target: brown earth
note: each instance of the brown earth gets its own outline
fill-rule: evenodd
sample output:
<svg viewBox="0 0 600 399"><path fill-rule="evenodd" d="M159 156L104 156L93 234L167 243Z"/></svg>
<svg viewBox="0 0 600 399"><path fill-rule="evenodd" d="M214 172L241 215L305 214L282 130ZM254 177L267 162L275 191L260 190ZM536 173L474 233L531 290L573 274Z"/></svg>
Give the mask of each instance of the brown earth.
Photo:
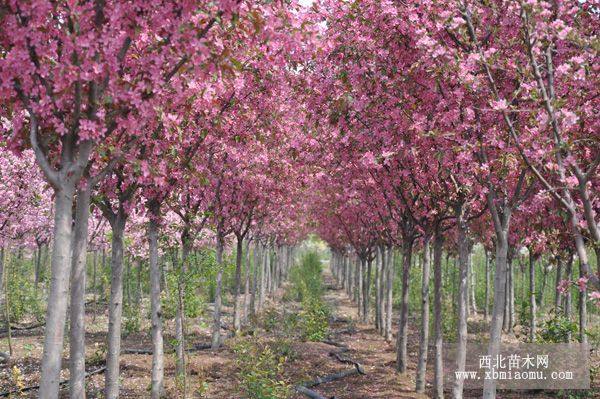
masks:
<svg viewBox="0 0 600 399"><path fill-rule="evenodd" d="M346 296L344 291L336 288L331 276L328 272L324 277L327 288L325 299L335 312L329 327L333 333L332 340L349 348L343 355L364 365L366 375L356 375L312 388L326 397L339 399L390 398L426 398L430 396L413 393L418 346L418 335L417 324L413 317L409 332L409 371L405 374L397 374L394 369L395 357L394 345L381 338L372 326L358 324L356 307ZM188 357L187 398L231 399L243 397L238 387L237 370L235 355L230 347L232 341L228 340L220 351L207 350L190 353ZM22 386L37 385L39 377L39 364L43 342L43 327L31 330L13 332L13 358L6 364L0 364L0 393ZM285 380L294 384L354 367L340 363L328 353L336 350L340 347L319 342L297 342L292 343L297 357L285 364ZM149 398L150 375L152 355L122 354L121 359L121 398ZM87 325L87 348L88 370L94 370L102 365L107 326L106 322L105 305L98 305L95 318L93 306L88 306ZM203 318L189 321L188 343L205 343L209 341L210 313ZM183 394L175 383L174 354L167 354L165 361L165 379L168 398L183 398ZM123 339L122 348L150 348L149 323L144 317L141 333L131 334ZM103 374L97 374L87 379L88 399L102 398ZM541 392L499 392L498 398L559 398L555 393ZM298 304L276 300L268 304L279 311L290 312L298 309ZM65 346L64 357L63 379L68 379L68 346ZM598 381L594 381L594 391L589 393L588 398L599 397ZM34 398L37 392L33 390L13 397ZM0 336L0 350L7 350L5 334ZM465 392L467 398L479 398L480 392ZM224 318L230 324L231 309L226 308ZM172 322L166 322L164 331L173 331ZM256 328L258 336L269 336L266 331ZM600 364L597 351L592 359L592 364ZM432 381L433 373L430 366L427 377L427 381ZM67 389L61 389L61 397L67 397ZM281 289L276 296L279 300L284 293ZM431 386L428 382L427 394L431 395ZM166 343L174 337L165 336ZM296 393L295 399L305 398Z"/></svg>

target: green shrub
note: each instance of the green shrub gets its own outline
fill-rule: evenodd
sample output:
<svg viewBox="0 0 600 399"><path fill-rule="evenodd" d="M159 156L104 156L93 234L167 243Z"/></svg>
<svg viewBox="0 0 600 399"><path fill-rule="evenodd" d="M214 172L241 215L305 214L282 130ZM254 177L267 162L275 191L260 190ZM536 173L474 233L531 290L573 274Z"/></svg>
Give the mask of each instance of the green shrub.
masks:
<svg viewBox="0 0 600 399"><path fill-rule="evenodd" d="M124 320L123 327L123 331L126 336L134 333L138 333L141 329L141 316L139 307L135 305L125 305L123 311Z"/></svg>
<svg viewBox="0 0 600 399"><path fill-rule="evenodd" d="M287 359L285 356L280 356L272 349L271 345L259 342L251 338L240 340L234 345L233 349L236 355L236 362L239 369L240 388L247 399L285 399L290 397L291 390L288 384L282 377L283 365Z"/></svg>
<svg viewBox="0 0 600 399"><path fill-rule="evenodd" d="M328 332L330 312L329 308L324 304L320 298L311 298L303 301L303 308L300 313L299 322L300 328L302 332L302 338L309 341L321 341L326 338Z"/></svg>
<svg viewBox="0 0 600 399"><path fill-rule="evenodd" d="M292 268L290 273L291 289L292 297L299 301L304 301L305 298L310 297L319 297L323 294L322 277L322 266L318 254L314 252L308 252L303 257L299 265Z"/></svg>
<svg viewBox="0 0 600 399"><path fill-rule="evenodd" d="M547 320L541 325L537 335L538 342L547 343L557 343L568 342L569 336L575 337L578 331L578 325L576 322L572 321L561 315L555 314L553 317Z"/></svg>
<svg viewBox="0 0 600 399"><path fill-rule="evenodd" d="M17 323L22 321L27 316L32 316L37 320L42 320L45 311L40 293L35 287L34 283L28 276L30 275L27 269L27 265L23 260L13 259L9 269L9 275L7 276L8 288L9 315L12 322ZM2 315L5 309L0 309Z"/></svg>

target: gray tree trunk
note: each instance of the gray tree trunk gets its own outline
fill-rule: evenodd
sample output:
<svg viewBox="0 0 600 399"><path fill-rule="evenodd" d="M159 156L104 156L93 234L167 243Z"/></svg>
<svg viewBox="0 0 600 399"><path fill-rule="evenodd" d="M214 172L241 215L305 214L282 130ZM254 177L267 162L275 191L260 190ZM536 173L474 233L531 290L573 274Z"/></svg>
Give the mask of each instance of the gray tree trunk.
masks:
<svg viewBox="0 0 600 399"><path fill-rule="evenodd" d="M587 326L587 288L582 289L584 290L579 290L579 339L582 344L588 343ZM580 264L579 271L579 276L584 278L585 273Z"/></svg>
<svg viewBox="0 0 600 399"><path fill-rule="evenodd" d="M148 235L149 255L150 289L151 311L153 352L151 384L151 399L160 399L164 394L164 355L161 302L161 271L158 260L158 233L159 227L157 219L159 215L159 204L155 200L149 203L150 213L150 220L148 226Z"/></svg>
<svg viewBox="0 0 600 399"><path fill-rule="evenodd" d="M409 283L409 276L412 257L412 252L413 242L412 238L408 237L403 240L403 259L402 282L401 305L401 309L397 340L396 367L398 372L405 373L407 370L407 349L408 327Z"/></svg>
<svg viewBox="0 0 600 399"><path fill-rule="evenodd" d="M216 278L215 303L213 318L212 335L212 339L211 348L214 350L219 348L221 343L221 337L220 333L221 327L221 313L222 291L223 261L223 250L224 244L222 236L218 235L217 238L216 259L218 270Z"/></svg>
<svg viewBox="0 0 600 399"><path fill-rule="evenodd" d="M0 287L3 283L4 266L5 256L5 250L4 246L0 246ZM0 296L0 309L2 309L3 302L3 298L1 294Z"/></svg>
<svg viewBox="0 0 600 399"><path fill-rule="evenodd" d="M185 305L184 301L185 283L184 277L186 272L186 268L187 258L190 250L187 235L187 233L182 233L182 255L180 261L177 248L174 249L172 256L173 269L178 271L177 280L177 304L175 322L176 356L176 376L182 384L185 398L185 378L186 374L185 357Z"/></svg>
<svg viewBox="0 0 600 399"><path fill-rule="evenodd" d="M363 323L367 324L369 322L370 310L371 283L372 271L372 259L368 258L366 262L366 266L367 268L364 277L363 287L364 291L363 298Z"/></svg>
<svg viewBox="0 0 600 399"><path fill-rule="evenodd" d="M50 290L47 301L46 321L43 354L41 365L41 377L39 395L40 399L56 399L58 396L64 335L67 307L71 261L72 215L72 210L74 191L74 187L63 187L63 189L57 189L55 193L54 212L53 246L51 262L51 273Z"/></svg>
<svg viewBox="0 0 600 399"><path fill-rule="evenodd" d="M358 273L358 315L360 320L364 322L364 271L365 267L364 263L365 263L364 259L360 258L358 264L359 268Z"/></svg>
<svg viewBox="0 0 600 399"><path fill-rule="evenodd" d="M470 303L473 315L476 315L478 311L476 300L476 277L473 263L472 250L472 244L469 248L468 259L468 266L470 275L470 279L469 283L470 287Z"/></svg>
<svg viewBox="0 0 600 399"><path fill-rule="evenodd" d="M388 250L388 255L386 258L387 263L386 292L386 299L385 297L386 305L385 330L385 337L388 342L391 342L392 338L393 301L393 287L395 275L394 250L390 247Z"/></svg>
<svg viewBox="0 0 600 399"><path fill-rule="evenodd" d="M261 251L262 258L261 260L260 281L258 307L257 311L261 311L264 306L266 293L267 279L268 260L269 256L267 247L263 245Z"/></svg>
<svg viewBox="0 0 600 399"><path fill-rule="evenodd" d="M559 255L557 258L557 264L555 284L555 293L554 304L555 312L558 314L561 302L561 294L559 289L559 285L562 278L562 274L563 264L562 259Z"/></svg>
<svg viewBox="0 0 600 399"><path fill-rule="evenodd" d="M433 253L434 275L434 329L435 351L434 384L434 399L443 399L444 395L443 390L444 373L443 366L443 340L442 319L443 315L442 302L442 261L443 237L439 229L440 228L436 228L434 239Z"/></svg>
<svg viewBox="0 0 600 399"><path fill-rule="evenodd" d="M508 331L512 333L514 328L515 322L515 295L514 272L514 268L513 261L512 257L509 257L508 267L509 273L508 277L509 285L509 312Z"/></svg>
<svg viewBox="0 0 600 399"><path fill-rule="evenodd" d="M489 315L489 308L490 294L489 290L490 286L490 268L489 255L487 249L484 249L485 259L485 293L484 314L484 318L487 322Z"/></svg>
<svg viewBox="0 0 600 399"><path fill-rule="evenodd" d="M86 395L85 388L85 300L86 278L86 267L90 197L89 189L80 188L77 193L74 230L72 244L71 284L70 301L70 376L69 382L71 399L85 399Z"/></svg>
<svg viewBox="0 0 600 399"><path fill-rule="evenodd" d="M535 263L533 254L530 248L529 251L529 279L530 313L530 338L531 342L534 342L536 333L536 314L537 310L535 286Z"/></svg>
<svg viewBox="0 0 600 399"><path fill-rule="evenodd" d="M122 206L111 221L112 232L111 253L111 288L109 306L108 346L106 363L105 382L105 395L106 399L117 399L119 396L119 383L120 371L119 362L121 342L121 333L123 302L123 275L124 243L124 233L126 221L126 216Z"/></svg>
<svg viewBox="0 0 600 399"><path fill-rule="evenodd" d="M259 271L262 263L261 261L260 246L258 240L257 240L254 247L253 254L253 279L251 288L250 307L250 312L253 317L256 313L257 295L259 288Z"/></svg>
<svg viewBox="0 0 600 399"><path fill-rule="evenodd" d="M379 249L380 248L376 248L375 271L375 327L378 333L382 333L382 322L381 305L381 289L382 285L381 278L383 276L382 267L382 255Z"/></svg>
<svg viewBox="0 0 600 399"><path fill-rule="evenodd" d="M240 294L241 296L241 280L243 248L243 240L242 236L237 236L236 255L235 285L234 290L234 310L233 319L234 331L237 335L241 329L241 308L242 310Z"/></svg>
<svg viewBox="0 0 600 399"><path fill-rule="evenodd" d="M427 361L429 340L429 303L430 257L430 247L431 235L426 232L423 242L422 273L421 313L421 326L419 346L419 353L416 378L416 392L421 393L425 391L426 380L425 377L427 365Z"/></svg>
<svg viewBox="0 0 600 399"><path fill-rule="evenodd" d="M494 298L492 310L492 317L490 325L490 340L488 350L488 355L493 359L499 354L501 339L503 319L503 312L505 307L506 293L507 269L508 245L508 236L510 216L510 210L505 210L503 217L502 229L496 229L496 250L495 259L496 267L494 279ZM484 382L483 398L488 399L494 399L496 396L496 381L487 379Z"/></svg>
<svg viewBox="0 0 600 399"><path fill-rule="evenodd" d="M250 301L250 286L251 282L250 277L250 271L251 267L250 258L250 240L246 240L245 251L245 274L244 295L244 299L242 316L242 324L247 324Z"/></svg>
<svg viewBox="0 0 600 399"><path fill-rule="evenodd" d="M457 341L456 371L461 372L465 371L466 359L467 331L468 272L469 251L470 247L469 238L467 235L467 228L463 206L458 206L456 211L458 234L457 238L459 262L458 316L457 327L458 328ZM463 395L464 380L460 379L455 379L453 387L453 397L456 399L461 399Z"/></svg>
<svg viewBox="0 0 600 399"><path fill-rule="evenodd" d="M564 315L570 322L572 314L572 297L571 288L569 287L566 292L564 296ZM566 279L571 280L572 282L573 277L572 268L574 259L573 254L570 254L566 267ZM567 342L571 342L571 334L569 331Z"/></svg>

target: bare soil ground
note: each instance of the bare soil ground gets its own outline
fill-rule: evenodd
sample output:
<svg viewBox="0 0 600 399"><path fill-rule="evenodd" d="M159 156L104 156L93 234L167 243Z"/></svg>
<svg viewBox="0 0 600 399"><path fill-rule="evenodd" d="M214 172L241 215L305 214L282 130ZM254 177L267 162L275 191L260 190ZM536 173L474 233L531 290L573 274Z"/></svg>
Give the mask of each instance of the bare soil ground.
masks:
<svg viewBox="0 0 600 399"><path fill-rule="evenodd" d="M345 356L361 363L365 367L366 375L356 375L313 388L326 397L341 399L379 398L383 399L426 398L432 394L430 383L426 395L419 395L413 392L418 346L418 330L413 318L409 332L409 369L407 374L397 374L394 368L395 360L394 343L388 343L369 325L362 325L350 320L357 320L356 307L346 296L344 291L336 288L330 274L325 274L326 293L325 299L333 309L335 316L331 322L332 340L348 348ZM243 397L238 387L236 359L228 340L220 351L204 350L190 353L188 357L187 398L233 399ZM39 366L43 341L43 326L32 330L13 332L13 358L6 364L0 364L0 393L25 386L37 385L39 378ZM328 353L340 348L321 342L294 342L293 347L298 357L286 365L285 376L290 383L299 383L354 367L340 363ZM149 398L150 375L152 355L121 354L122 398ZM89 305L87 320L87 348L88 370L94 370L102 366L107 327L103 304L96 309ZM189 321L188 339L189 345L209 342L210 314L203 318ZM183 398L183 394L175 382L174 354L167 354L165 368L167 398ZM150 348L149 324L143 317L142 332L124 337L122 348ZM87 378L88 399L102 398L103 373ZM557 393L539 392L499 392L498 398L557 398ZM298 310L298 304L292 302L274 301L269 304L287 312ZM68 346L65 346L62 377L66 380L68 376ZM600 397L599 382L595 381L588 398ZM11 397L34 398L38 392L33 390ZM0 350L7 350L5 334L0 336ZM226 308L224 317L227 324L231 323L231 309ZM482 393L466 391L466 398L478 398ZM165 331L173 331L172 322L165 323ZM597 351L591 364L600 364ZM429 369L427 381L433 380L433 372ZM62 397L67 397L67 389L62 389ZM169 342L172 336L165 336L165 343ZM258 334L269 335L265 331L259 330ZM276 296L280 298L283 293L282 289ZM293 399L305 398L298 394Z"/></svg>

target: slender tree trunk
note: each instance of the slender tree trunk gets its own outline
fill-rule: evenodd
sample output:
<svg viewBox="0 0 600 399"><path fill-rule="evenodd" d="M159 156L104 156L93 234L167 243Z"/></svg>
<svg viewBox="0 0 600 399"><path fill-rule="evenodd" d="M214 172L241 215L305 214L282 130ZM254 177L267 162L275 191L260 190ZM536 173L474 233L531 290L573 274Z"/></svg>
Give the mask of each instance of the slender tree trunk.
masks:
<svg viewBox="0 0 600 399"><path fill-rule="evenodd" d="M570 287L566 290L564 301L565 301L564 310L565 317L570 321L572 313L572 295ZM572 273L573 258L573 254L570 254L566 269L566 279L571 280L571 282L573 278ZM567 342L571 342L571 332L569 332Z"/></svg>
<svg viewBox="0 0 600 399"><path fill-rule="evenodd" d="M559 285L562 278L562 274L563 264L562 259L559 255L556 260L557 262L556 276L555 283L555 288L554 286L555 293L554 304L555 312L558 314L561 303L561 294L559 289Z"/></svg>
<svg viewBox="0 0 600 399"><path fill-rule="evenodd" d="M68 296L71 261L72 211L74 187L55 190L53 245L51 264L51 276L50 289L47 302L46 321L43 355L41 365L41 377L39 395L39 399L56 399L58 396L64 335Z"/></svg>
<svg viewBox="0 0 600 399"><path fill-rule="evenodd" d="M533 254L531 249L529 249L529 284L530 306L530 338L531 342L534 342L536 333L536 311L537 313L536 305L535 278L535 262Z"/></svg>
<svg viewBox="0 0 600 399"><path fill-rule="evenodd" d="M473 246L471 240L471 244L469 248L468 259L468 266L470 274L470 298L471 298L470 302L473 315L476 315L478 311L476 300L476 278L473 260L472 252Z"/></svg>
<svg viewBox="0 0 600 399"><path fill-rule="evenodd" d="M262 263L261 260L260 246L258 240L257 240L254 247L253 256L253 280L251 289L250 306L250 311L253 316L256 314L256 299L258 291L259 277L259 271Z"/></svg>
<svg viewBox="0 0 600 399"><path fill-rule="evenodd" d="M515 322L515 293L514 272L514 268L512 255L509 259L508 267L509 267L509 316L508 331L512 333L514 328Z"/></svg>
<svg viewBox="0 0 600 399"><path fill-rule="evenodd" d="M151 394L151 399L160 399L164 394L164 356L161 301L161 271L158 260L158 232L159 228L158 221L160 206L158 202L153 200L149 202L150 216L148 227L149 262L150 284L151 316L152 326L153 357L152 361Z"/></svg>
<svg viewBox="0 0 600 399"><path fill-rule="evenodd" d="M126 216L123 209L119 210L111 224L112 228L111 259L111 289L109 307L108 347L106 365L107 369L105 373L105 395L106 399L117 399L119 396L119 382L120 373L119 362L121 342L121 333L123 302L123 276L124 244L124 233L126 221Z"/></svg>
<svg viewBox="0 0 600 399"><path fill-rule="evenodd" d="M5 319L7 335L7 343L9 350L9 354L12 358L13 354L12 335L12 330L10 316L10 303L8 283L9 278L7 269L6 272L1 274L0 277L4 277L0 281L0 288L3 288L4 300L3 308ZM3 265L4 259L4 247L2 247L2 251L1 255L2 259L0 260Z"/></svg>
<svg viewBox="0 0 600 399"><path fill-rule="evenodd" d="M587 327L587 289L585 286L583 289L579 288L579 298L578 296L579 304L579 339L582 344L588 344ZM580 278L585 277L585 273L580 264L579 270L579 274Z"/></svg>
<svg viewBox="0 0 600 399"><path fill-rule="evenodd" d="M34 287L37 293L38 289L40 278L42 262L42 245L38 245L37 250L37 254L36 259Z"/></svg>
<svg viewBox="0 0 600 399"><path fill-rule="evenodd" d="M136 302L141 308L141 300L143 295L142 282L142 274L143 264L141 259L138 259L137 264L137 283L136 298Z"/></svg>
<svg viewBox="0 0 600 399"><path fill-rule="evenodd" d="M382 333L382 309L381 305L382 291L383 281L382 283L383 271L383 264L384 256L381 251L380 248L376 248L375 279L375 322L376 330L380 333Z"/></svg>
<svg viewBox="0 0 600 399"><path fill-rule="evenodd" d="M427 361L429 340L429 303L430 257L430 245L431 237L430 233L426 233L423 242L422 273L421 318L421 326L419 348L419 355L417 367L416 382L416 392L421 393L425 392L425 386L426 382L425 377L427 365Z"/></svg>
<svg viewBox="0 0 600 399"><path fill-rule="evenodd" d="M217 238L216 259L218 270L216 278L215 303L212 332L212 342L211 346L213 350L218 349L221 343L221 337L220 333L221 327L221 312L222 290L223 264L223 257L224 237L218 234Z"/></svg>
<svg viewBox="0 0 600 399"><path fill-rule="evenodd" d="M443 342L442 319L443 315L442 302L442 261L443 237L438 226L435 231L434 240L433 256L434 270L434 322L435 356L434 379L434 399L443 399L444 396L443 389L444 372L443 367Z"/></svg>
<svg viewBox="0 0 600 399"><path fill-rule="evenodd" d="M360 307L361 302L362 290L362 262L359 256L355 255L355 262L356 266L355 269L355 278L354 301L358 307L358 317L360 318L362 313L361 306Z"/></svg>
<svg viewBox="0 0 600 399"><path fill-rule="evenodd" d="M250 283L251 285L250 276L250 271L251 267L250 258L250 240L246 240L245 251L245 275L244 294L243 313L242 324L247 323L250 298Z"/></svg>
<svg viewBox="0 0 600 399"><path fill-rule="evenodd" d="M538 308L544 309L544 296L547 284L548 272L548 267L541 266L543 267L541 268L542 274L542 283L541 287L537 296L537 300Z"/></svg>
<svg viewBox="0 0 600 399"><path fill-rule="evenodd" d="M485 293L484 314L484 318L487 322L489 315L489 303L490 297L489 293L490 283L490 268L489 255L487 249L484 249L485 259Z"/></svg>
<svg viewBox="0 0 600 399"><path fill-rule="evenodd" d="M409 276L412 257L412 253L413 241L412 237L405 237L403 240L403 253L402 288L401 309L397 340L397 350L396 369L401 373L405 373L407 370L407 350L408 328L409 283Z"/></svg>
<svg viewBox="0 0 600 399"><path fill-rule="evenodd" d="M0 246L0 286L3 282L4 272L5 254L5 250L4 246ZM2 295L0 295L0 309L2 309L3 301Z"/></svg>
<svg viewBox="0 0 600 399"><path fill-rule="evenodd" d="M75 218L75 225L73 235L72 250L70 312L70 381L70 399L85 399L86 395L85 388L85 300L86 278L86 268L90 195L90 190L79 188L77 195Z"/></svg>
<svg viewBox="0 0 600 399"><path fill-rule="evenodd" d="M466 359L467 331L467 311L468 289L468 262L470 243L467 234L467 227L463 207L459 206L456 210L458 233L459 277L458 308L458 317L457 326L458 330L457 339L457 344L456 371L461 372L465 371ZM453 390L453 397L456 399L461 399L463 395L464 380L460 379L455 379Z"/></svg>
<svg viewBox="0 0 600 399"><path fill-rule="evenodd" d="M265 300L266 293L267 279L268 259L269 257L268 250L267 246L263 245L261 253L262 257L261 263L260 284L258 307L258 311L261 311L263 309Z"/></svg>
<svg viewBox="0 0 600 399"><path fill-rule="evenodd" d="M190 252L188 235L185 231L182 235L182 253L180 261L177 248L173 249L172 258L173 269L178 271L177 276L177 305L175 322L176 356L176 376L180 381L183 388L185 398L186 383L185 346L185 303L184 299L185 287L185 274L187 270L187 258Z"/></svg>
<svg viewBox="0 0 600 399"><path fill-rule="evenodd" d="M386 293L386 311L387 309L385 324L385 337L388 342L391 342L392 338L393 303L393 287L395 275L395 265L394 261L395 257L394 250L391 246L388 250L388 255L386 258L387 264Z"/></svg>
<svg viewBox="0 0 600 399"><path fill-rule="evenodd" d="M366 262L367 269L363 279L365 279L363 287L364 288L363 303L363 323L367 324L369 322L370 310L371 283L372 271L372 259L369 257Z"/></svg>
<svg viewBox="0 0 600 399"><path fill-rule="evenodd" d="M236 257L235 284L234 291L234 312L233 319L234 331L237 335L241 329L241 314L240 316L241 308L240 300L241 290L241 274L243 250L243 237L239 235L237 236Z"/></svg>
<svg viewBox="0 0 600 399"><path fill-rule="evenodd" d="M363 306L364 300L364 271L365 265L364 267L365 260L362 258L360 258L358 264L359 268L358 275L358 303L357 301L358 309L358 315L361 321L364 321L364 304Z"/></svg>
<svg viewBox="0 0 600 399"><path fill-rule="evenodd" d="M488 354L493 360L499 354L501 339L503 319L503 311L505 307L506 293L507 269L508 245L508 236L510 216L510 209L506 209L503 215L503 222L501 228L496 230L496 245L495 264L496 262L494 281L494 298L492 310L492 317L490 325L490 340L488 350ZM496 384L495 380L487 379L484 382L483 398L488 399L494 399L496 396Z"/></svg>

